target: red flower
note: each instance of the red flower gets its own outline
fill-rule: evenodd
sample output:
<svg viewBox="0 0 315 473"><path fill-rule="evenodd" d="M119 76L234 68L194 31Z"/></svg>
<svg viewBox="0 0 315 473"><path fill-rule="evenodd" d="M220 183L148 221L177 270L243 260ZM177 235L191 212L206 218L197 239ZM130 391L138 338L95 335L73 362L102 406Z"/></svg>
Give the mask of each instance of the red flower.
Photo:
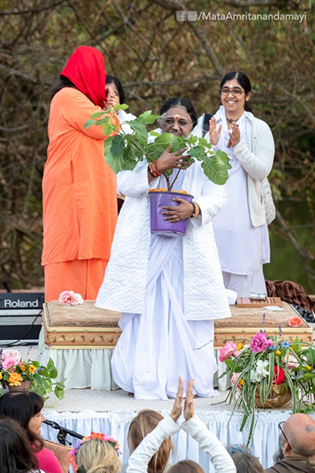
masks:
<svg viewBox="0 0 315 473"><path fill-rule="evenodd" d="M284 370L280 367L278 372L278 366L275 365L274 368L274 374L273 383L275 383L278 385L282 384L284 382L285 378L285 374Z"/></svg>

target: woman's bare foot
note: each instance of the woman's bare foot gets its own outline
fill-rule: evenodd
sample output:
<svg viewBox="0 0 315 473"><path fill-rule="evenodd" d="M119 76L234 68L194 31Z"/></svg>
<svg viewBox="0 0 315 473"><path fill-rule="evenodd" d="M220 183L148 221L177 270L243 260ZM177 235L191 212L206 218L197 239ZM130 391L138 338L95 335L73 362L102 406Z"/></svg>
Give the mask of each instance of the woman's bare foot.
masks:
<svg viewBox="0 0 315 473"><path fill-rule="evenodd" d="M130 392L128 392L128 396L134 398L134 393Z"/></svg>

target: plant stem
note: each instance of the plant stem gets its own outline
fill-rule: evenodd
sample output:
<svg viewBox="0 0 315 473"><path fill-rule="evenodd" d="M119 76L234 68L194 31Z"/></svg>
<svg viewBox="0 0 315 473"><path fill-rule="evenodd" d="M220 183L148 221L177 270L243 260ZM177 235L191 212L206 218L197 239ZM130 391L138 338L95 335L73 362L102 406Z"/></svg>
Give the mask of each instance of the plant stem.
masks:
<svg viewBox="0 0 315 473"><path fill-rule="evenodd" d="M171 185L167 187L169 187L169 189L167 190L171 191L175 182L177 179L181 170L182 169L179 169Z"/></svg>

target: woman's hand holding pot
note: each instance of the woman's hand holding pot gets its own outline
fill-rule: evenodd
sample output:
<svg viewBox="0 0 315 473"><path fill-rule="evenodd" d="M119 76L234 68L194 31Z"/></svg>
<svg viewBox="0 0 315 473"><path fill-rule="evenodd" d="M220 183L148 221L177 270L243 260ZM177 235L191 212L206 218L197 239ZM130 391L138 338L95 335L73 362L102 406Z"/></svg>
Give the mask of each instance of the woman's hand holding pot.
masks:
<svg viewBox="0 0 315 473"><path fill-rule="evenodd" d="M192 214L194 209L192 205L192 204L181 198L175 198L177 197L171 199L174 201L179 203L179 205L175 206L163 206L162 209L168 210L165 212L161 212L162 215L168 216L164 218L164 220L168 220L170 223L174 223L189 218Z"/></svg>

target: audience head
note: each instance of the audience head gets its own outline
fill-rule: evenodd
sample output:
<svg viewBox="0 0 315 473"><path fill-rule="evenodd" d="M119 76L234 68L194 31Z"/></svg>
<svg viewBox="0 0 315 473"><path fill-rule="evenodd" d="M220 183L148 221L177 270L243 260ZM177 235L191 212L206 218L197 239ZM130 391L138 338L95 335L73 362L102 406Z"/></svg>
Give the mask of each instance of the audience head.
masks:
<svg viewBox="0 0 315 473"><path fill-rule="evenodd" d="M234 445L229 447L228 445L227 450L233 460L234 464L235 464L237 473L263 473L263 468L261 464L257 458L251 454L250 449L243 445Z"/></svg>
<svg viewBox="0 0 315 473"><path fill-rule="evenodd" d="M40 430L42 423L45 419L41 412L44 404L43 399L38 394L31 392L13 392L11 393L7 393L0 397L0 418L8 417L17 421L26 432L28 438L31 443L40 449L43 449L43 442L40 436Z"/></svg>
<svg viewBox="0 0 315 473"><path fill-rule="evenodd" d="M309 415L299 413L297 414L292 414L286 422L278 424L281 430L279 442L285 458L286 457L299 455L303 457L311 457L315 456L315 422Z"/></svg>
<svg viewBox="0 0 315 473"><path fill-rule="evenodd" d="M168 473L204 473L204 471L200 466L199 464L193 461L189 460L183 460L173 465L168 471Z"/></svg>
<svg viewBox="0 0 315 473"><path fill-rule="evenodd" d="M135 450L147 434L153 431L155 428L163 418L161 414L153 410L141 410L136 417L131 422L128 433L128 445L131 454ZM148 466L148 473L162 472L165 468L168 461L169 457L173 450L173 445L170 437L162 443L159 449L151 459Z"/></svg>
<svg viewBox="0 0 315 473"><path fill-rule="evenodd" d="M0 473L8 473L27 472L35 468L37 468L38 464L37 460L33 452L28 439L24 430L14 419L5 418L0 420Z"/></svg>
<svg viewBox="0 0 315 473"><path fill-rule="evenodd" d="M85 473L118 473L121 469L121 462L118 456L119 448L118 442L110 437L103 434L94 434L93 432L91 436L84 438L84 440L78 444L76 448L70 452L70 463L75 472L85 471Z"/></svg>
<svg viewBox="0 0 315 473"><path fill-rule="evenodd" d="M120 103L121 104L125 103L126 97L125 99L125 94L124 90L120 81L116 76L108 75L107 74L106 81L106 88L105 86L106 93L105 108L108 108L112 106L116 103Z"/></svg>

